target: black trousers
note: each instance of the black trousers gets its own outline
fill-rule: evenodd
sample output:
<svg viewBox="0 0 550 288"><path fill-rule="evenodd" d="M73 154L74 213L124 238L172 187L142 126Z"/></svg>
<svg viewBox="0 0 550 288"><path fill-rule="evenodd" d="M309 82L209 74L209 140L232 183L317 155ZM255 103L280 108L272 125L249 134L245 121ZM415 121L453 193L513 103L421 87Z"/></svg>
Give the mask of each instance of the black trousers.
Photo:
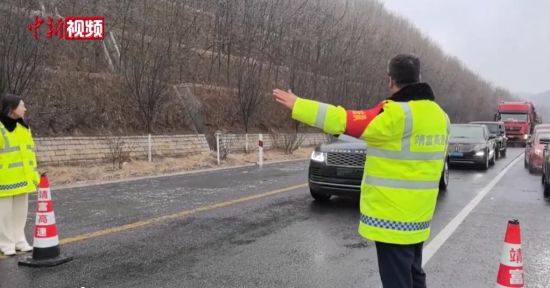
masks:
<svg viewBox="0 0 550 288"><path fill-rule="evenodd" d="M382 282L384 288L426 288L426 276L422 268L422 257L423 243L408 245L401 245L376 242L379 270Z"/></svg>

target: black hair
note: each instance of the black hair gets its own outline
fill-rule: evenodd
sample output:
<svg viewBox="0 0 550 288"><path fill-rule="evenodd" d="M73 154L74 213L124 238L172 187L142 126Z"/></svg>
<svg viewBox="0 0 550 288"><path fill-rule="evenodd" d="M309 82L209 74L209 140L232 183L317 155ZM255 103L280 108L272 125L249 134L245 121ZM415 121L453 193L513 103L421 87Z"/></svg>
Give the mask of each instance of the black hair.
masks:
<svg viewBox="0 0 550 288"><path fill-rule="evenodd" d="M19 96L13 94L7 93L6 92L2 98L1 96L1 106L0 115L3 116L7 117L14 110L19 106L22 100L23 99Z"/></svg>
<svg viewBox="0 0 550 288"><path fill-rule="evenodd" d="M398 87L402 87L406 85L420 82L420 62L419 58L411 54L398 54L390 60L388 67L388 74Z"/></svg>

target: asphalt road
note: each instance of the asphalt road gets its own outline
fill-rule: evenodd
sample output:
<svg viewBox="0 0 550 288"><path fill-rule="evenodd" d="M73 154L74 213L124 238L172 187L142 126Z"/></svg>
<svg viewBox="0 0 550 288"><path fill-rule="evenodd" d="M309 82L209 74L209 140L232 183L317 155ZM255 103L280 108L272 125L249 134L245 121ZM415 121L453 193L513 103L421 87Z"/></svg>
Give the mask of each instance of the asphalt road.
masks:
<svg viewBox="0 0 550 288"><path fill-rule="evenodd" d="M50 268L30 268L17 265L17 257L0 257L0 287L95 287L380 287L374 244L357 235L358 202L352 199L334 198L327 204L313 203L307 188L307 162L299 161L289 163L268 165L261 169L251 167L60 190L52 187L62 252L75 257L72 262ZM448 191L440 194L430 240L426 243L428 260L425 266L430 287L494 287L507 221L516 218L520 220L523 240L526 287L550 287L550 250L546 244L550 238L550 224L546 215L550 206L542 197L541 176L529 174L515 158L521 157L522 149L509 149L507 158L499 160L488 172L460 168L451 170L451 182ZM30 238L35 214L30 212L27 231ZM454 230L451 223L462 215L464 220ZM31 211L36 206L31 200Z"/></svg>

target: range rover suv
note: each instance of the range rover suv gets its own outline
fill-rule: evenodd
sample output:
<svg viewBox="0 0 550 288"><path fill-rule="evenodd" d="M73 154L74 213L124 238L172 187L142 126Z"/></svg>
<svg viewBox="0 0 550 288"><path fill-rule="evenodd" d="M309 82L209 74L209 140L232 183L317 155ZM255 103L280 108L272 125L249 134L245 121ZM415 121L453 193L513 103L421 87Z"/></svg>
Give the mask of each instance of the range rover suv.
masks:
<svg viewBox="0 0 550 288"><path fill-rule="evenodd" d="M368 153L364 140L359 139L344 135L340 135L336 141L332 143L318 145L312 153L309 168L309 186L312 197L316 200L321 201L325 201L330 199L332 195L348 197L354 198L359 197L363 175L366 153ZM440 190L446 190L449 182L449 176L448 159L447 157L440 181Z"/></svg>

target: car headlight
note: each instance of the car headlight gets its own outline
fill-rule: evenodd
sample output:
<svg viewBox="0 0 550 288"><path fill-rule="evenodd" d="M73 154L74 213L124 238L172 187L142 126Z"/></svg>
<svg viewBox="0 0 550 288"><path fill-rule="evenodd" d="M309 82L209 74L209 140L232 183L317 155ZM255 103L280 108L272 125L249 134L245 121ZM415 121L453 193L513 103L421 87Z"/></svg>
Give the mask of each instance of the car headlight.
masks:
<svg viewBox="0 0 550 288"><path fill-rule="evenodd" d="M523 138L525 139L523 140L527 140L529 137L528 133L527 135L526 133Z"/></svg>
<svg viewBox="0 0 550 288"><path fill-rule="evenodd" d="M475 144L477 145L473 145L473 149L475 152L475 156L480 157L484 156L485 154L485 150L486 146L483 144Z"/></svg>
<svg viewBox="0 0 550 288"><path fill-rule="evenodd" d="M313 151L311 155L310 159L317 162L324 162L326 158L326 153L324 152L317 151Z"/></svg>
<svg viewBox="0 0 550 288"><path fill-rule="evenodd" d="M475 146L474 144L473 150L479 151L480 150L484 150L486 148L484 144L476 144ZM480 151L483 152L485 151Z"/></svg>
<svg viewBox="0 0 550 288"><path fill-rule="evenodd" d="M537 156L542 156L543 154L543 150L541 149L535 149L534 151Z"/></svg>

